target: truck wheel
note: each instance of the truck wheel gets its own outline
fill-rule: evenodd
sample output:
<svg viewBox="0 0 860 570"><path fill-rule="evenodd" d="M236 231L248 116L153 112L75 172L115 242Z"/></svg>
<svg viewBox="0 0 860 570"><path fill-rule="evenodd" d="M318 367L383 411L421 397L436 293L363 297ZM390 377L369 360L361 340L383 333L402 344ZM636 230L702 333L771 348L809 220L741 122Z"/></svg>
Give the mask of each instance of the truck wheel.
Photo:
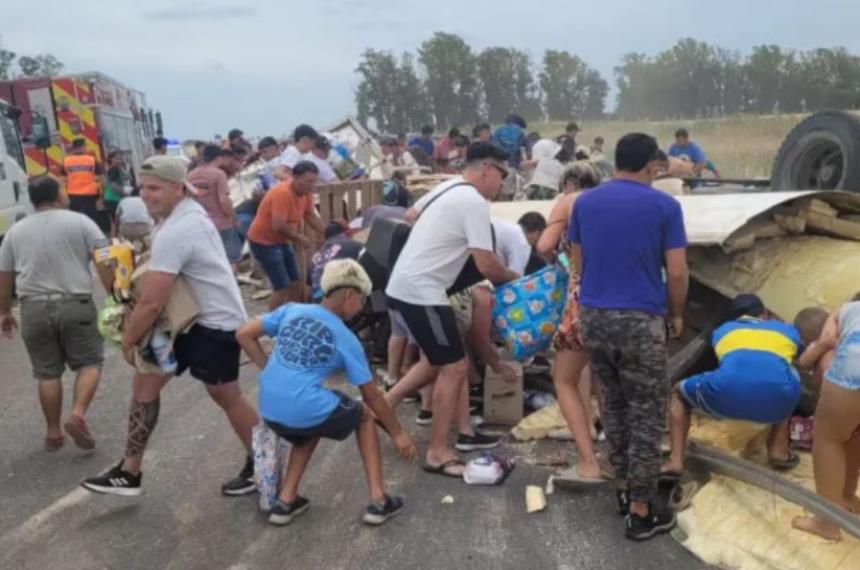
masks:
<svg viewBox="0 0 860 570"><path fill-rule="evenodd" d="M771 189L776 191L789 190L844 190L860 192L860 117L841 111L823 111L810 116L790 131L777 154L773 167L771 179Z"/></svg>

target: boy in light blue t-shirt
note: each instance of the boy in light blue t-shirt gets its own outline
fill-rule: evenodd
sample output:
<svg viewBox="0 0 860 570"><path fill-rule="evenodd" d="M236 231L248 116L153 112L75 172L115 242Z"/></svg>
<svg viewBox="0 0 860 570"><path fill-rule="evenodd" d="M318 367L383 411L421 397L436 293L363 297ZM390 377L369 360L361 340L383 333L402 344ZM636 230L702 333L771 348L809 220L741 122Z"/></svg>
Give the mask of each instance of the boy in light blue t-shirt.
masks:
<svg viewBox="0 0 860 570"><path fill-rule="evenodd" d="M278 501L270 512L269 522L276 525L288 524L309 507L309 501L298 494L298 485L320 438L342 441L357 431L358 445L367 476L372 501L363 518L365 524L380 525L403 509L403 498L386 495L383 486L382 464L375 418L390 432L400 457L411 458L417 454L415 444L398 422L392 410L376 387L360 341L343 323L358 313L371 289L370 280L361 266L351 259L329 261L324 270L321 281L324 297L320 305L289 304L244 325L236 334L243 349L260 368L259 412L266 424L276 433L293 444ZM343 372L348 382L360 389L363 403L324 386L324 381L336 372ZM265 335L275 339L273 354L267 358L257 340Z"/></svg>

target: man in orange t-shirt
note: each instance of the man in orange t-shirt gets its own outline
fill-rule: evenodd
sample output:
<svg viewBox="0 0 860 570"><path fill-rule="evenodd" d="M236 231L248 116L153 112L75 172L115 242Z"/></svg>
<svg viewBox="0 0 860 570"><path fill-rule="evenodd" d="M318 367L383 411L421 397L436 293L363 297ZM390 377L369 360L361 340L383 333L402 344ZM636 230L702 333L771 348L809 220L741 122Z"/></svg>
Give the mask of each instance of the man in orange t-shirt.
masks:
<svg viewBox="0 0 860 570"><path fill-rule="evenodd" d="M314 207L312 196L319 172L317 166L309 161L302 161L293 166L291 179L280 183L268 191L263 198L247 236L251 252L267 276L273 287L273 293L270 299L270 311L287 302L300 302L304 286L301 282L294 247L309 250L313 245L312 241L302 233L302 227L305 222L321 235L324 230L322 221Z"/></svg>

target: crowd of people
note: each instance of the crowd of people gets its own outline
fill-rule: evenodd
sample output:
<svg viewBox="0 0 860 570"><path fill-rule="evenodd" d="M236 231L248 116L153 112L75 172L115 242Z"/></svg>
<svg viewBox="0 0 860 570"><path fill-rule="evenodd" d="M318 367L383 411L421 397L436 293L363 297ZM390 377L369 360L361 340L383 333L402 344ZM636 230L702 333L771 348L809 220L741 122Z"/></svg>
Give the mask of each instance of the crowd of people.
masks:
<svg viewBox="0 0 860 570"><path fill-rule="evenodd" d="M114 274L105 233L94 221L100 207L110 211L112 236L146 244L146 268L122 331L121 351L134 370L125 450L116 466L81 483L89 491L126 496L141 494L144 453L159 420L161 390L172 377L187 372L202 383L248 453L237 476L222 484L224 495L237 496L255 492L252 431L261 422L292 445L278 498L268 517L272 524L286 525L310 507L299 493L301 481L320 438L343 440L356 433L371 497L362 520L376 526L403 511L404 500L385 491L377 426L382 426L402 458L416 457L417 447L394 413L404 399L420 397L418 424L430 426L430 440L420 464L426 473L461 479L466 466L459 453L495 448L501 441L476 429L470 414L469 373L476 358L511 383L518 379L492 338L493 288L557 262L569 268L571 276L566 306L553 341L553 383L579 455L574 477L587 486L615 479L617 508L629 539L645 540L675 525L674 509L658 497L658 484L682 476L691 411L773 425L767 454L774 469L791 469L799 460L789 446L788 422L802 394L797 367L810 369L817 398L814 462L818 492L838 505L855 510L860 451L860 297L831 314L809 307L791 325L772 320L760 298L745 294L733 300L728 321L712 333L719 368L670 385L667 368L669 338L682 336L688 289L687 240L680 202L651 185L679 155L697 175L709 166L702 150L681 130L666 154L648 134L632 133L616 141L611 178L605 174L602 137L586 149L575 142L579 127L572 122L558 139L528 139L525 121L512 114L502 126L476 125L471 141L454 128L437 142L430 127L409 142L402 136L383 139L382 177L429 170L456 174L413 203L408 198L363 209L359 226L370 229L379 218L401 219L411 226L406 241L392 259L384 291L391 327L385 393L379 391L362 344L345 323L362 311L374 287L359 259L362 247L350 238L357 221L338 220L325 225L312 199L317 184L339 178L327 160L332 145L309 125L298 126L288 145L264 136L254 150L237 128L223 142L201 143L191 165L165 154L165 140L154 140L155 153L133 174L122 167L122 154L111 153L103 189L90 189L100 171L90 157L76 150L66 168L65 191L52 176L32 179L28 192L36 211L9 230L0 248L0 324L7 337L19 327L12 313L13 282L21 305L21 333L31 362L47 427L44 448L58 450L68 434L81 449L96 446L85 417L100 379L105 349L98 328L90 268L93 263L107 293L114 292ZM198 305L194 322L171 338L173 365L166 370L148 349L176 282L186 283ZM555 200L549 219L530 211L516 225L491 216L489 202L498 199L517 170L532 168L528 197ZM235 276L245 243L272 287L268 313L250 320ZM229 178L258 160L262 166L253 196L235 207L228 194ZM257 407L243 395L238 382L242 350L260 370ZM592 396L596 396L609 450L609 465L601 465L592 440ZM62 423L60 378L66 366L77 373L71 416ZM796 527L834 539L839 529L816 516L796 519ZM326 387L324 381L337 371L362 393L360 401ZM672 453L664 464L659 446L668 423ZM262 347L261 337L273 338L271 355Z"/></svg>

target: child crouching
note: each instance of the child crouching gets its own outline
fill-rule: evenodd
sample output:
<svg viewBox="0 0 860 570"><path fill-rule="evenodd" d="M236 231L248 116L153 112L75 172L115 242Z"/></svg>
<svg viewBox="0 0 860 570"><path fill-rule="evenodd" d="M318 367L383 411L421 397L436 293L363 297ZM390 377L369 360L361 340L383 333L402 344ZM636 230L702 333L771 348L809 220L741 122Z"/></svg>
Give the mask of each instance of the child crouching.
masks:
<svg viewBox="0 0 860 570"><path fill-rule="evenodd" d="M351 259L329 261L324 270L321 281L324 297L320 305L288 304L258 319L245 324L236 334L243 349L260 369L259 411L262 418L276 434L293 443L278 500L270 512L269 523L283 526L307 510L310 501L298 494L299 483L320 438L343 441L357 430L357 440L372 499L362 519L366 524L379 525L402 511L404 499L387 495L384 490L380 446L373 415L391 434L399 455L407 459L416 456L416 447L409 435L403 431L394 414L373 382L369 366L360 342L343 322L360 312L365 297L371 290L370 280L361 266ZM360 388L363 403L322 386L331 374L343 371L348 382ZM276 338L272 355L268 359L257 340L264 335Z"/></svg>

